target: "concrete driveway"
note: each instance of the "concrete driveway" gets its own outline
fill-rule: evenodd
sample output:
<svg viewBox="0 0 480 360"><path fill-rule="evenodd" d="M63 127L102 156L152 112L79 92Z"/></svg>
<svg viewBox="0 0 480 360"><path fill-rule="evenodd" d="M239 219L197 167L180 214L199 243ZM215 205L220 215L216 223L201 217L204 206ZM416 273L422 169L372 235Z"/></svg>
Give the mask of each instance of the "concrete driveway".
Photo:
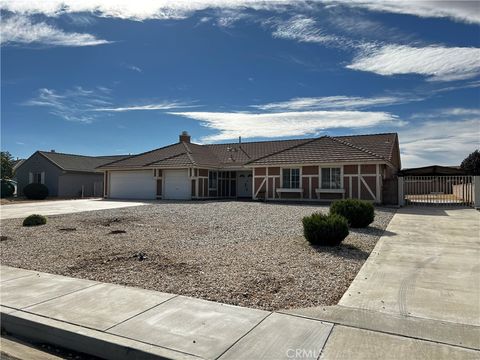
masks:
<svg viewBox="0 0 480 360"><path fill-rule="evenodd" d="M372 253L339 303L339 305L395 315L408 316L476 326L480 325L480 212L469 208L445 209L435 208L407 207L399 210L390 223L384 235L379 241Z"/></svg>
<svg viewBox="0 0 480 360"><path fill-rule="evenodd" d="M31 214L52 215L64 214L98 210L120 208L144 205L153 204L149 201L110 200L99 199L80 199L76 200L65 200L43 201L21 203L4 205L0 206L0 219L22 218Z"/></svg>

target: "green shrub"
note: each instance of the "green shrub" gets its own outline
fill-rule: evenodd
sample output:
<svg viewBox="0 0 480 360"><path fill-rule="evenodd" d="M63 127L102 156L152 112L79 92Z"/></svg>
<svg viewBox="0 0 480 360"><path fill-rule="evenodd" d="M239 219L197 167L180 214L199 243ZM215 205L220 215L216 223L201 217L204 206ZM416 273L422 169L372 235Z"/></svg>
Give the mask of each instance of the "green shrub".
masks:
<svg viewBox="0 0 480 360"><path fill-rule="evenodd" d="M14 185L9 181L5 180L2 179L1 182L1 198L5 198L13 196L15 189Z"/></svg>
<svg viewBox="0 0 480 360"><path fill-rule="evenodd" d="M23 222L23 226L34 226L43 225L47 223L47 218L44 216L36 214L32 214L25 218Z"/></svg>
<svg viewBox="0 0 480 360"><path fill-rule="evenodd" d="M349 233L347 220L343 217L339 215L333 214L326 215L318 213L315 213L310 216L304 217L302 221L303 222L304 236L311 244L325 246L337 246L342 242Z"/></svg>
<svg viewBox="0 0 480 360"><path fill-rule="evenodd" d="M23 192L24 194L28 199L41 200L45 199L49 194L48 188L45 185L36 183L33 183L29 184L23 188Z"/></svg>
<svg viewBox="0 0 480 360"><path fill-rule="evenodd" d="M359 228L366 227L374 221L374 208L373 204L367 201L360 200L356 199L346 199L333 202L330 207L330 211L331 213L340 215L346 218L350 226L354 228Z"/></svg>

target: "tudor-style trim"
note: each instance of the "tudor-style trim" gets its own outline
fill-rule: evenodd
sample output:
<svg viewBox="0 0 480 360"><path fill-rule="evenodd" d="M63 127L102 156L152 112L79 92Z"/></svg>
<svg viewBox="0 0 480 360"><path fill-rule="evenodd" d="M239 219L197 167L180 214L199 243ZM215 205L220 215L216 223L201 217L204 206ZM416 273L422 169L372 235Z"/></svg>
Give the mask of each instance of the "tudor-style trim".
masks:
<svg viewBox="0 0 480 360"><path fill-rule="evenodd" d="M249 169L254 168L270 168L274 167L285 168L295 167L310 166L323 166L327 167L331 165L339 166L342 165L368 165L383 164L388 165L386 161L341 161L339 162L324 162L326 163L319 162L311 163L313 162L305 163L281 163L265 165L260 164L252 165L245 164L244 167Z"/></svg>
<svg viewBox="0 0 480 360"><path fill-rule="evenodd" d="M363 177L364 176L360 176L360 178L361 182L362 182L369 193L373 199L374 200L376 200L376 196L375 195L371 189L369 185L368 185Z"/></svg>
<svg viewBox="0 0 480 360"><path fill-rule="evenodd" d="M260 191L267 180L266 176L261 183L260 184L260 185L254 194L254 199L256 199Z"/></svg>
<svg viewBox="0 0 480 360"><path fill-rule="evenodd" d="M381 177L379 169L380 165L376 164L376 200L377 202L381 202L381 196L382 192L381 190L381 186L382 180L381 182Z"/></svg>

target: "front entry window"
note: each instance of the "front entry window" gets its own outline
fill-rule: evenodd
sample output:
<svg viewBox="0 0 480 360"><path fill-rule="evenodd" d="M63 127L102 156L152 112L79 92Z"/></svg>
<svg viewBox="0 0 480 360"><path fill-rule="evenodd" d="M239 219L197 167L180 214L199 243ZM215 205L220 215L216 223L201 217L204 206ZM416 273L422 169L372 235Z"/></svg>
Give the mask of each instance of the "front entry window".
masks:
<svg viewBox="0 0 480 360"><path fill-rule="evenodd" d="M291 168L289 169L284 169L282 170L283 174L283 188L296 189L300 188L300 169L298 168Z"/></svg>
<svg viewBox="0 0 480 360"><path fill-rule="evenodd" d="M321 171L321 188L324 189L341 189L341 169L339 168L322 168Z"/></svg>

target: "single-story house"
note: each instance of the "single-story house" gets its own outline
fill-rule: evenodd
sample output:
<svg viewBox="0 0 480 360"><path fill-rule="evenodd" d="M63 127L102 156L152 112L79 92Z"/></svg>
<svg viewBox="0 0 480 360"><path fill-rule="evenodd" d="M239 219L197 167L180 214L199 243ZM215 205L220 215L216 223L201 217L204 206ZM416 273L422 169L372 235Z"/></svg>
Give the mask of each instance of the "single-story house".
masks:
<svg viewBox="0 0 480 360"><path fill-rule="evenodd" d="M183 131L177 143L102 165L98 169L104 171L104 197L111 198L146 199L179 199L244 198L274 200L292 199L310 201L328 201L341 198L358 198L380 203L394 204L398 202L396 173L401 169L398 135L394 133L346 136L324 136L316 138L277 141L245 142L202 145L191 143L189 134Z"/></svg>
<svg viewBox="0 0 480 360"><path fill-rule="evenodd" d="M469 175L459 166L449 166L431 165L428 166L413 168L402 169L398 174L400 176L452 176Z"/></svg>
<svg viewBox="0 0 480 360"><path fill-rule="evenodd" d="M127 157L126 155L112 156L88 156L59 153L53 150L49 152L43 151L37 151L15 168L15 179L17 182L18 195L23 195L23 188L30 183L40 183L46 185L49 190L49 196L60 197L90 197L103 195L103 173L96 169L100 165Z"/></svg>

